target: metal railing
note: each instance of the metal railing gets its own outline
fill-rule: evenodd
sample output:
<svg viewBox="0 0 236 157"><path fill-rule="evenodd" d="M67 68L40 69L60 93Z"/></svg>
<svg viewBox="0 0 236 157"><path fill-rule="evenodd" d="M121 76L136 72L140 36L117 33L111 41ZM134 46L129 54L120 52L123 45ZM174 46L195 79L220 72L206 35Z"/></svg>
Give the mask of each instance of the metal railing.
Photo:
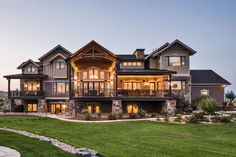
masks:
<svg viewBox="0 0 236 157"><path fill-rule="evenodd" d="M118 90L118 96L121 97L135 97L133 96L138 97L164 97L168 95L168 90L145 90L141 89L133 90L127 90L121 89L123 90Z"/></svg>
<svg viewBox="0 0 236 157"><path fill-rule="evenodd" d="M11 91L10 92L10 97L14 98L27 96L28 97L37 97L35 96L39 97L43 97L44 96L44 92L42 91L23 91L17 90L13 90Z"/></svg>

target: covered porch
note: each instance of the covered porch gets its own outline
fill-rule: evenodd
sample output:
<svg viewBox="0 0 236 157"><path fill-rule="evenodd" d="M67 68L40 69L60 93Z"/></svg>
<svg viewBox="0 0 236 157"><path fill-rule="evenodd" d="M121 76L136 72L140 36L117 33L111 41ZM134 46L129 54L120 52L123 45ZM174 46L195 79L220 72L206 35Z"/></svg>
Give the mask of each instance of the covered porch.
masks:
<svg viewBox="0 0 236 157"><path fill-rule="evenodd" d="M8 98L11 99L20 99L29 100L36 99L34 100L41 99L44 97L43 86L42 80L47 78L47 75L37 74L17 74L13 75L9 75L3 77L8 80ZM20 89L11 90L11 80L14 80L12 79L16 80L16 79L20 80Z"/></svg>

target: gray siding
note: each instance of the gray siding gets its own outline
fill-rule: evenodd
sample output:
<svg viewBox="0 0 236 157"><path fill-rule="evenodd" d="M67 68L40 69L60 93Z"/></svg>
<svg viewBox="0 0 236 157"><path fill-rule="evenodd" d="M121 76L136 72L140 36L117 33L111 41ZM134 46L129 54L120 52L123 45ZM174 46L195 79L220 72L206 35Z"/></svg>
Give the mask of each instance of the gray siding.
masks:
<svg viewBox="0 0 236 157"><path fill-rule="evenodd" d="M27 64L22 70L22 73L25 74L38 74L38 67L31 63ZM35 67L35 72L28 72L28 69L27 71L28 67L31 67L29 66Z"/></svg>
<svg viewBox="0 0 236 157"><path fill-rule="evenodd" d="M210 90L209 91L209 96L213 98L217 101L218 105L222 106L224 101L224 87L219 85L220 86L206 86L208 85L196 86L192 85L191 89L191 93L192 99L193 100L200 96L200 91L204 89Z"/></svg>
<svg viewBox="0 0 236 157"><path fill-rule="evenodd" d="M163 69L172 70L177 72L177 74L175 75L181 74L185 74L189 75L190 73L190 68L189 68L190 66L189 51L188 51L184 48L178 45L174 45L176 46L173 46L162 53L160 57L161 57L161 58L160 62L161 60L160 68ZM170 66L166 66L165 59L166 56L185 56L186 58L186 66L176 67Z"/></svg>

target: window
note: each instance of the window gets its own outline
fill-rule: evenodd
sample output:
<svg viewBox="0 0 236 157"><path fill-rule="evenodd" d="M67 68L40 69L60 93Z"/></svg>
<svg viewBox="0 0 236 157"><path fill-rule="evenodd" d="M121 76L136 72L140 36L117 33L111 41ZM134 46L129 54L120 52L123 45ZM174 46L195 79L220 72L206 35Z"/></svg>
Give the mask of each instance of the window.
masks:
<svg viewBox="0 0 236 157"><path fill-rule="evenodd" d="M142 62L123 62L123 64L122 62L123 66L141 66L142 64Z"/></svg>
<svg viewBox="0 0 236 157"><path fill-rule="evenodd" d="M132 90L141 89L141 82L124 82L124 89L128 90Z"/></svg>
<svg viewBox="0 0 236 157"><path fill-rule="evenodd" d="M201 90L200 91L200 95L203 96L209 96L209 90L205 89Z"/></svg>
<svg viewBox="0 0 236 157"><path fill-rule="evenodd" d="M57 69L64 69L65 67L65 62L61 60L57 60L59 61L55 61L56 70Z"/></svg>
<svg viewBox="0 0 236 157"><path fill-rule="evenodd" d="M27 72L36 72L36 68L33 66L28 66L27 68Z"/></svg>
<svg viewBox="0 0 236 157"><path fill-rule="evenodd" d="M100 113L100 106L97 104L88 104L88 105L87 109L89 113Z"/></svg>
<svg viewBox="0 0 236 157"><path fill-rule="evenodd" d="M184 90L186 87L186 82L184 81L171 81L171 86L172 90Z"/></svg>
<svg viewBox="0 0 236 157"><path fill-rule="evenodd" d="M98 79L98 69L89 69L89 79Z"/></svg>
<svg viewBox="0 0 236 157"><path fill-rule="evenodd" d="M27 107L29 112L37 112L37 104L28 104Z"/></svg>
<svg viewBox="0 0 236 157"><path fill-rule="evenodd" d="M186 57L184 56L176 56L174 57L170 56L166 56L165 59L166 66L185 66L186 64Z"/></svg>
<svg viewBox="0 0 236 157"><path fill-rule="evenodd" d="M69 91L69 84L65 82L55 82L53 85L53 93L68 93Z"/></svg>
<svg viewBox="0 0 236 157"><path fill-rule="evenodd" d="M24 87L25 85L25 90L30 91L37 91L40 86L37 82L29 82L25 83Z"/></svg>
<svg viewBox="0 0 236 157"><path fill-rule="evenodd" d="M83 71L83 77L81 78L86 79L88 78L88 74L87 71Z"/></svg>
<svg viewBox="0 0 236 157"><path fill-rule="evenodd" d="M104 71L100 71L100 79L105 79L105 72Z"/></svg>
<svg viewBox="0 0 236 157"><path fill-rule="evenodd" d="M134 104L128 104L127 107L127 113L138 113L138 105Z"/></svg>

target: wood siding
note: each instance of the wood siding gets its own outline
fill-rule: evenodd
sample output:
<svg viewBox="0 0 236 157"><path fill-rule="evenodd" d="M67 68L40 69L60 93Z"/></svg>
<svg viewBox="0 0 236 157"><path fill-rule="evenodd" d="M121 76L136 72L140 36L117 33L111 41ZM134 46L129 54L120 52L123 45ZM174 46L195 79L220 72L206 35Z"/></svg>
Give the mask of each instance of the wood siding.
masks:
<svg viewBox="0 0 236 157"><path fill-rule="evenodd" d="M209 90L209 96L215 99L220 107L221 105L222 107L224 100L224 87L219 85L220 86L206 86L208 85L196 86L192 85L191 89L191 93L192 101L201 95L200 92L200 91L204 89Z"/></svg>

